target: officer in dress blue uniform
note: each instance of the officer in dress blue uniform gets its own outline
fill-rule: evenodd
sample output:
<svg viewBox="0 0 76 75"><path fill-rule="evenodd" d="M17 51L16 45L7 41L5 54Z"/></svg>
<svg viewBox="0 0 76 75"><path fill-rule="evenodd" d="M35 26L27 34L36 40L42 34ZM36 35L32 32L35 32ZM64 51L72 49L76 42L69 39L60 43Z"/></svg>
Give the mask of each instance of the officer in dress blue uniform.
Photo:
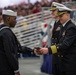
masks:
<svg viewBox="0 0 76 75"><path fill-rule="evenodd" d="M52 32L52 45L56 44L60 41L57 40L59 40L59 36L61 27L61 22L60 24L59 18L60 17L56 16L58 11L57 8L57 6L62 7L65 5L55 2L54 3L53 1L52 6L50 10L52 11L52 18L56 19L55 20L55 21ZM59 71L58 66L58 53L56 53L52 55L52 66L53 74L55 75L59 75L58 69Z"/></svg>
<svg viewBox="0 0 76 75"><path fill-rule="evenodd" d="M61 32L60 30L59 40L58 44L50 46L51 47L45 48L40 48L39 51L43 54L48 54L46 53L52 54L59 53L59 54L58 58L59 57L58 61L59 61L58 65L59 69L59 73L61 73L58 75L76 75L76 25L72 22L70 17L70 13L72 10L71 9L66 7L66 6L62 7L57 7L59 11L57 15L58 16L60 17L60 22L62 25Z"/></svg>

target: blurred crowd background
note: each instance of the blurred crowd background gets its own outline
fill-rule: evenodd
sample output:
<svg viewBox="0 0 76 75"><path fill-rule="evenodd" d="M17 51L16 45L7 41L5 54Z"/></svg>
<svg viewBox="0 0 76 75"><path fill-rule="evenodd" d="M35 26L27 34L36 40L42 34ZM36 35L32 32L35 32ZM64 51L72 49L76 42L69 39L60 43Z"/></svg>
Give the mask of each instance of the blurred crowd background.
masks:
<svg viewBox="0 0 76 75"><path fill-rule="evenodd" d="M1 6L0 9L0 23L2 23L2 9L10 9L16 11L17 11L18 15L18 17L24 16L23 17L28 15L37 13L42 11L42 7L51 7L51 5L53 1L56 2L62 3L65 2L71 2L76 0L43 0L39 1L37 0L34 4L29 1L31 0L28 0L28 3L27 3L23 1L19 3L12 5L7 6L2 8Z"/></svg>

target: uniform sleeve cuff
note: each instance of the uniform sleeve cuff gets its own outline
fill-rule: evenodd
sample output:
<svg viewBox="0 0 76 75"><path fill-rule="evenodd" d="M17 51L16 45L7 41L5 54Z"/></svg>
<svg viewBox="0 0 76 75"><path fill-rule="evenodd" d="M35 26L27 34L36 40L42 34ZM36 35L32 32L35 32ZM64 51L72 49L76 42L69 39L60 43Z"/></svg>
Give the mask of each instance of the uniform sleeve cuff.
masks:
<svg viewBox="0 0 76 75"><path fill-rule="evenodd" d="M52 54L52 51L50 47L48 47L49 53L50 54Z"/></svg>
<svg viewBox="0 0 76 75"><path fill-rule="evenodd" d="M20 72L19 71L19 70L15 70L14 73Z"/></svg>
<svg viewBox="0 0 76 75"><path fill-rule="evenodd" d="M54 45L50 47L52 52L52 54L53 54L57 53L57 49L56 45Z"/></svg>

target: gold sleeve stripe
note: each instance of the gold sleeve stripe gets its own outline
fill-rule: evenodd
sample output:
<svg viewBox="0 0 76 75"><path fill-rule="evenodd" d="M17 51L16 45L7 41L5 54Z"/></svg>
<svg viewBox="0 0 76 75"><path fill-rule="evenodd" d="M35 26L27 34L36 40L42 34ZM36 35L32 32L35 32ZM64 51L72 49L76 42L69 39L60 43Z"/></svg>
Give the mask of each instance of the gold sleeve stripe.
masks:
<svg viewBox="0 0 76 75"><path fill-rule="evenodd" d="M53 54L57 53L57 49L55 45L53 45L52 47L51 45L52 54Z"/></svg>

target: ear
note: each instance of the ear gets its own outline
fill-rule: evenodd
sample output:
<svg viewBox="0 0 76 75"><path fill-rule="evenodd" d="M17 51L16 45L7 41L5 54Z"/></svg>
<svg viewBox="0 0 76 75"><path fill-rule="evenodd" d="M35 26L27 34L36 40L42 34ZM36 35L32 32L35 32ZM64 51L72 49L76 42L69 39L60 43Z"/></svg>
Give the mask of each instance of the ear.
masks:
<svg viewBox="0 0 76 75"><path fill-rule="evenodd" d="M10 21L10 17L7 17L6 20L8 23Z"/></svg>
<svg viewBox="0 0 76 75"><path fill-rule="evenodd" d="M69 14L67 12L67 16L69 16Z"/></svg>

